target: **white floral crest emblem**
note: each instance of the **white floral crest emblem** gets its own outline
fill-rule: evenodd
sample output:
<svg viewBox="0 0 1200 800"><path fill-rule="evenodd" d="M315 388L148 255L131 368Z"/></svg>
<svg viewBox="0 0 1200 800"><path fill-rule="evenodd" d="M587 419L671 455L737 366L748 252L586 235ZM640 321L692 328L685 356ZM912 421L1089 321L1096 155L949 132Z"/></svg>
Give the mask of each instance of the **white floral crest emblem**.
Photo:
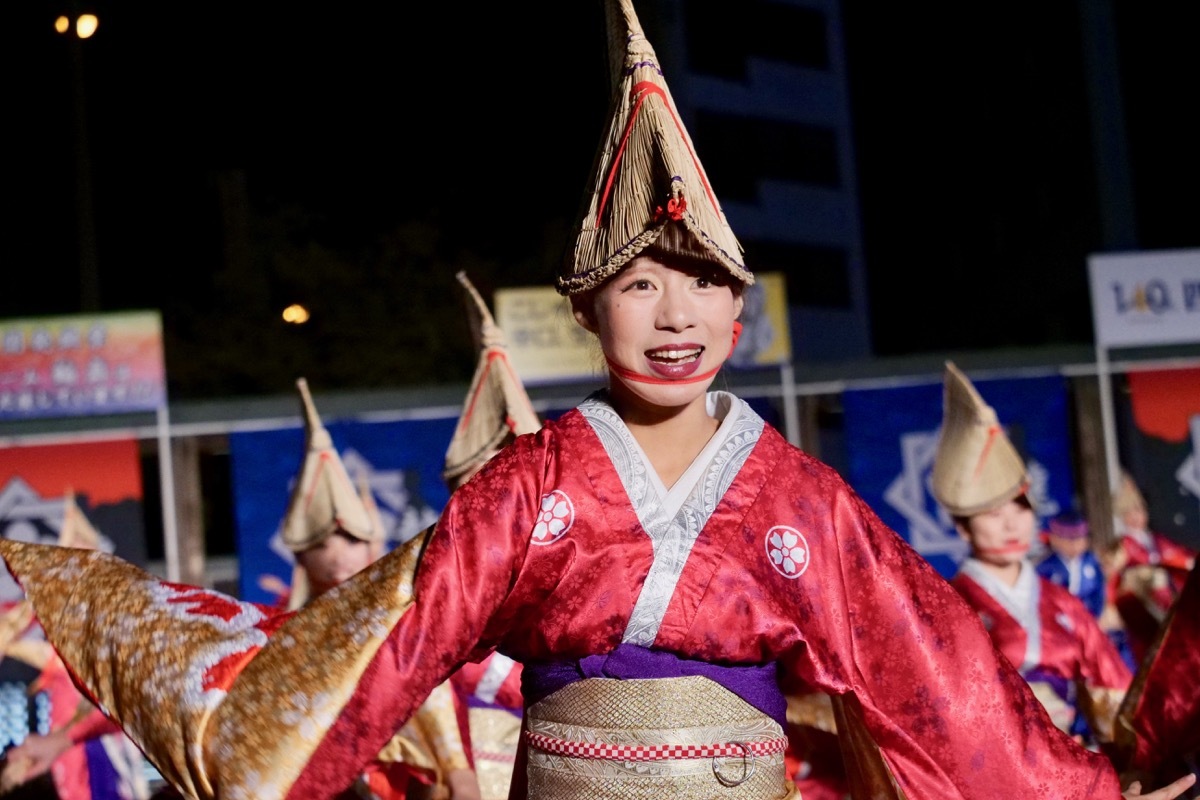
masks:
<svg viewBox="0 0 1200 800"><path fill-rule="evenodd" d="M536 523L532 532L531 541L532 545L548 545L558 540L568 532L573 524L575 512L572 501L565 493L559 490L554 490L542 497Z"/></svg>
<svg viewBox="0 0 1200 800"><path fill-rule="evenodd" d="M775 526L768 531L765 538L766 553L773 568L787 579L796 579L807 570L810 562L810 551L804 536L798 531L788 526Z"/></svg>

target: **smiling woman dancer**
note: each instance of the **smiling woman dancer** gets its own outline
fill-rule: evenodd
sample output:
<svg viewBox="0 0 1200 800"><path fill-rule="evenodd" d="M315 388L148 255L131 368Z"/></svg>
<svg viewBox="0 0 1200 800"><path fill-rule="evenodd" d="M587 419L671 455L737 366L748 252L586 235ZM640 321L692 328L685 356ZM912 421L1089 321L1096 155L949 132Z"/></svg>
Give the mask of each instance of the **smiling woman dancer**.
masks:
<svg viewBox="0 0 1200 800"><path fill-rule="evenodd" d="M1066 589L1039 575L1029 556L1039 522L1029 490L1030 478L1025 462L1009 439L996 414L969 379L951 362L945 363L943 419L931 479L931 490L970 549L951 583L982 619L998 649L1019 669L1057 726L1089 746L1107 747L1113 742L1115 717L1133 677L1117 649L1082 600Z"/></svg>
<svg viewBox="0 0 1200 800"><path fill-rule="evenodd" d="M610 368L609 385L533 434L519 436L455 493L432 529L266 632L249 607L208 593L188 604L178 588L149 579L135 588L128 565L89 553L48 563L42 550L6 543L2 552L39 611L56 619L55 643L109 710L195 795L225 799L336 797L430 691L462 664L496 649L524 664L525 738L513 796L548 800L722 798L777 800L797 795L784 775L785 703L777 682L786 673L841 699L849 724L838 731L859 759L853 772L874 781L869 796L917 799L1121 798L1118 777L1104 757L1087 751L1056 729L1019 674L994 649L982 625L952 588L831 469L791 445L737 396L709 388L734 345L743 288L754 282L688 137L629 0L611 0L609 10L619 95L575 244L558 282L578 322L597 336ZM180 681L170 689L121 661L138 651L102 636L99 611L51 584L67 571L74 587L116 587L148 628L126 632L125 639L160 637L153 653ZM1144 797L1168 800L1184 789L1174 787Z"/></svg>

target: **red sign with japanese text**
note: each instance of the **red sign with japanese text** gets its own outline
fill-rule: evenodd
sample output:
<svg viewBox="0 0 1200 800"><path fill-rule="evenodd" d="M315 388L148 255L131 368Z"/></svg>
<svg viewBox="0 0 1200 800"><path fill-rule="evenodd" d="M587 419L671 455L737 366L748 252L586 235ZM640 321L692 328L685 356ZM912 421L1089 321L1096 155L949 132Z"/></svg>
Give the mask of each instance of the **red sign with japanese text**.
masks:
<svg viewBox="0 0 1200 800"><path fill-rule="evenodd" d="M166 403L165 375L160 314L153 311L142 311L72 316L0 320L0 420L114 414L156 410Z"/></svg>

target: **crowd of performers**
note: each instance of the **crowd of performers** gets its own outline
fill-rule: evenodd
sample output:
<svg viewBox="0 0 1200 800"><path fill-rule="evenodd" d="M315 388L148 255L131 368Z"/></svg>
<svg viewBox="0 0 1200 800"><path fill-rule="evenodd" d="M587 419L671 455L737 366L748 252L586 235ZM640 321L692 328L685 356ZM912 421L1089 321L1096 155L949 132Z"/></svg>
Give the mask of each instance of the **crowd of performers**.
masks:
<svg viewBox="0 0 1200 800"><path fill-rule="evenodd" d="M468 662L437 686L355 780L354 795L379 800L507 800L520 737L522 706L519 663L497 651L478 662ZM30 734L8 750L0 781L0 795L50 798L49 781L60 800L145 800L151 794L140 752L118 726L78 692L61 660L41 634L28 599L9 604L0 620L0 639L6 657L36 666L40 673L30 690L49 692L50 731ZM277 604L263 612L281 616L296 611L366 568L386 552L387 534L373 495L365 481L353 481L317 411L305 378L296 381L305 428L305 449L279 529L282 544L294 555L292 579L287 585L265 584L278 594ZM444 458L443 478L452 491L476 473L495 453L519 434L536 431L541 423L510 363L502 334L476 289L462 272L457 277L466 294L469 322L479 350L478 362L462 414ZM101 538L68 493L58 546L95 549ZM123 746L120 774L87 752L118 738ZM176 788L161 787L161 798L178 796Z"/></svg>
<svg viewBox="0 0 1200 800"><path fill-rule="evenodd" d="M1056 726L1084 747L1103 753L1125 769L1134 769L1129 740L1138 723L1141 690L1132 690L1136 675L1165 669L1160 651L1147 662L1147 655L1166 631L1165 621L1173 608L1193 626L1200 609L1179 600L1193 567L1194 554L1163 536L1147 531L1148 513L1143 498L1128 474L1123 474L1112 503L1119 537L1101 556L1092 545L1086 520L1072 510L1055 515L1040 535L1025 465L1003 430L1001 422L967 377L951 362L945 373L943 418L931 481L934 495L968 545L969 553L950 582L981 620L1000 652L1020 671ZM850 790L850 778L839 756L834 699L799 687L789 699L796 783L809 800L843 800ZM1180 704L1196 707L1196 687L1176 677L1168 685L1156 678L1163 713L1176 713ZM1177 756L1154 777L1175 777L1197 770ZM1173 671L1200 665L1200 658L1178 651ZM1141 759L1150 751L1143 741Z"/></svg>
<svg viewBox="0 0 1200 800"><path fill-rule="evenodd" d="M539 422L505 355L502 336L467 280L482 355L444 464L452 496L434 526L386 553L369 497L351 481L301 382L308 445L282 529L297 566L285 603L273 608L162 580L97 550L0 541L0 554L26 594L27 610L90 703L83 712L138 745L176 794L189 798L527 798L531 800L883 798L934 800L1029 797L1170 800L1192 790L1197 749L1200 592L1191 556L1147 532L1126 491L1116 500L1123 522L1122 552L1101 555L1103 604L1082 599L1097 567L1064 543L1082 538L1078 520L1058 519L1047 541L1063 548L1039 570L1029 555L1038 531L1025 465L992 409L956 365L947 363L942 424L931 488L971 550L957 577L947 582L832 469L794 446L735 394L711 386L737 342L745 289L754 283L629 0L606 2L615 97L576 234L555 284L579 325L595 336L608 368L608 382L558 418ZM10 751L8 769L31 761L19 747Z"/></svg>

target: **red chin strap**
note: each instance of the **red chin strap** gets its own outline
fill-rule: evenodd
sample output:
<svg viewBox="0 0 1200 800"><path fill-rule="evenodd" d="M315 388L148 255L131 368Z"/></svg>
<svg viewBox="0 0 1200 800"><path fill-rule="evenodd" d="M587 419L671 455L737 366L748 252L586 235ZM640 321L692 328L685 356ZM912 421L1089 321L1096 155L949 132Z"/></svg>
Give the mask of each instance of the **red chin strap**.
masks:
<svg viewBox="0 0 1200 800"><path fill-rule="evenodd" d="M617 364L606 356L606 361L610 371L625 381L659 385L679 384L686 385L706 381L714 377L723 365L724 361L709 371L683 379L667 379L642 374ZM743 329L742 324L738 321L733 322L732 344L726 359L733 353Z"/></svg>
<svg viewBox="0 0 1200 800"><path fill-rule="evenodd" d="M1031 549L1031 545L1027 544L1023 545L1018 545L1004 546L992 548L977 548L979 553L987 555L997 555L1022 554L1026 553Z"/></svg>

